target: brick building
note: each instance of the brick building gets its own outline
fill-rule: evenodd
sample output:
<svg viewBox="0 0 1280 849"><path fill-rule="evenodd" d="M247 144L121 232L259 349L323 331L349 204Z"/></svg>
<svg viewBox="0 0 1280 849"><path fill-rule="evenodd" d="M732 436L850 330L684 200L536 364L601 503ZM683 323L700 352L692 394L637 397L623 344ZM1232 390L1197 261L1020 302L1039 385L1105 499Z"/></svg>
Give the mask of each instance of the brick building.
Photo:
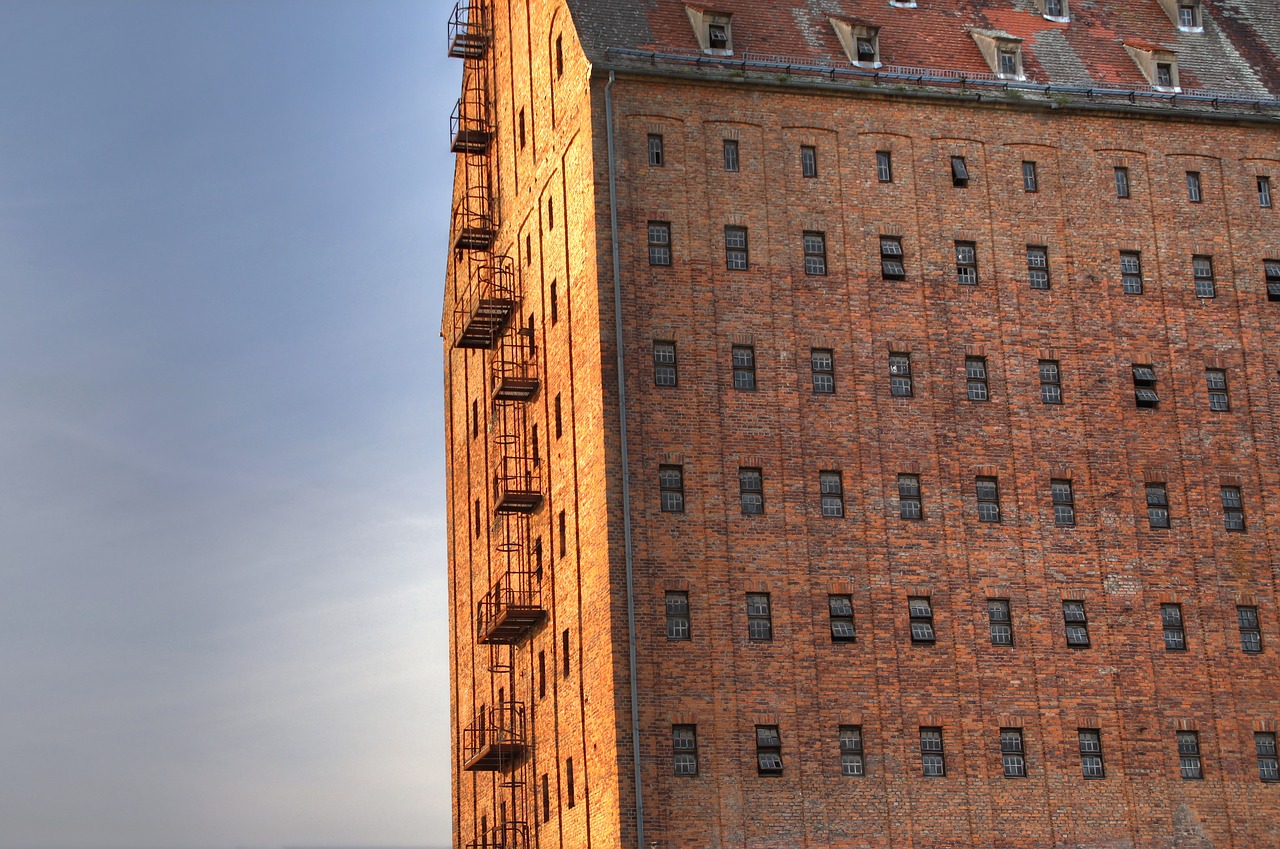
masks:
<svg viewBox="0 0 1280 849"><path fill-rule="evenodd" d="M741 0L711 8L669 0L464 0L449 23L449 51L466 65L451 137L458 162L445 310L455 847L681 849L1044 849L1250 849L1279 847L1280 437L1280 184L1280 6L1273 0Z"/></svg>

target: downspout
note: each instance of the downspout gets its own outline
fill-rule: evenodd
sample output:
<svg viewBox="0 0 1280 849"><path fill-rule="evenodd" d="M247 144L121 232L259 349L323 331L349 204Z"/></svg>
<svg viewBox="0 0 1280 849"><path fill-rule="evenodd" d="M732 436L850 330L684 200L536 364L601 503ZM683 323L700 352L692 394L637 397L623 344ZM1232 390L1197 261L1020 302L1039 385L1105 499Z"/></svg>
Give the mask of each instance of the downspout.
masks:
<svg viewBox="0 0 1280 849"><path fill-rule="evenodd" d="M611 71L604 91L606 126L615 324L616 361L618 380L619 430L622 473L622 495L627 613L629 676L637 840L638 849L646 849L645 843L640 745L641 741L638 702L634 583L626 404L624 349L623 345L621 280L618 233L615 150L611 88L615 82L615 73Z"/></svg>

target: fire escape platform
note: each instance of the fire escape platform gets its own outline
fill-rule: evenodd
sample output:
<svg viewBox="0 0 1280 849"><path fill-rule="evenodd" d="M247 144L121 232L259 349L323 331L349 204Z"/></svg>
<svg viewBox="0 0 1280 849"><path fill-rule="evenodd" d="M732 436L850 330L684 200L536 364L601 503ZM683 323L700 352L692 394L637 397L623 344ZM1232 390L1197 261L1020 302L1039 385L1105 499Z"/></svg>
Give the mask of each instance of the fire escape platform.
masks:
<svg viewBox="0 0 1280 849"><path fill-rule="evenodd" d="M463 764L463 768L468 771L502 771L518 763L526 751L526 747L523 742L508 740L499 740L486 743L479 747Z"/></svg>
<svg viewBox="0 0 1280 849"><path fill-rule="evenodd" d="M525 605L509 604L501 607L496 614L482 623L482 629L477 641L482 644L492 644L513 645L519 643L529 632L546 618L546 611L539 605Z"/></svg>
<svg viewBox="0 0 1280 849"><path fill-rule="evenodd" d="M540 380L536 377L501 376L496 382L492 395L492 401L528 401L536 395L540 387Z"/></svg>
<svg viewBox="0 0 1280 849"><path fill-rule="evenodd" d="M475 59L483 57L488 47L488 37L485 33L464 30L454 33L449 43L448 54L450 58Z"/></svg>
<svg viewBox="0 0 1280 849"><path fill-rule="evenodd" d="M458 335L455 345L461 348L493 349L514 310L515 302L508 298L481 298L467 315Z"/></svg>
<svg viewBox="0 0 1280 849"><path fill-rule="evenodd" d="M454 134L451 145L451 152L461 154L486 154L493 139L493 133L486 129L480 128L461 128Z"/></svg>
<svg viewBox="0 0 1280 849"><path fill-rule="evenodd" d="M494 509L497 514L527 514L536 511L543 501L543 494L539 491L511 489L500 491Z"/></svg>
<svg viewBox="0 0 1280 849"><path fill-rule="evenodd" d="M496 237L496 230L491 226L486 224L463 226L458 229L454 246L456 250L487 251L491 250Z"/></svg>

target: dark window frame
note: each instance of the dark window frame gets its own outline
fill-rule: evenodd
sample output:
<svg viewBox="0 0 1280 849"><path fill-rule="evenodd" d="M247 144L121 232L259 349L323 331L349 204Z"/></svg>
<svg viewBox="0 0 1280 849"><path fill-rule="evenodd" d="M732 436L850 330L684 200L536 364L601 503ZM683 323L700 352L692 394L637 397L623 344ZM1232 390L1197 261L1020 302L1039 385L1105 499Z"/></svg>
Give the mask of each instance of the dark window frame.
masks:
<svg viewBox="0 0 1280 849"><path fill-rule="evenodd" d="M1176 734L1176 743L1179 760L1180 776L1183 780L1200 780L1204 779L1203 764L1198 731L1192 730L1178 730Z"/></svg>
<svg viewBox="0 0 1280 849"><path fill-rule="evenodd" d="M1001 519L1001 510L998 477L991 475L983 475L975 477L975 496L979 521L986 523L999 523Z"/></svg>
<svg viewBox="0 0 1280 849"><path fill-rule="evenodd" d="M1015 645L1012 623L1011 602L1006 598L988 598L987 604L990 643L994 646L1011 647Z"/></svg>
<svg viewBox="0 0 1280 849"><path fill-rule="evenodd" d="M1185 621L1181 604L1175 603L1161 603L1160 608L1162 631L1162 638L1166 651L1175 652L1184 652L1188 649L1185 626Z"/></svg>
<svg viewBox="0 0 1280 849"><path fill-rule="evenodd" d="M1226 369L1218 368L1209 368L1205 370L1206 386L1209 402L1209 411L1214 412L1230 412L1229 390Z"/></svg>
<svg viewBox="0 0 1280 849"><path fill-rule="evenodd" d="M782 746L779 725L755 725L756 756L758 775L765 776L779 776L783 774L784 766L781 754Z"/></svg>
<svg viewBox="0 0 1280 849"><path fill-rule="evenodd" d="M1144 283L1142 269L1142 256L1140 251L1121 251L1119 255L1122 286L1122 293L1130 295L1143 295Z"/></svg>
<svg viewBox="0 0 1280 849"><path fill-rule="evenodd" d="M835 394L834 363L834 351L830 349L816 349L811 349L810 359L813 394Z"/></svg>
<svg viewBox="0 0 1280 849"><path fill-rule="evenodd" d="M682 591L666 590L664 596L665 622L665 630L667 641L691 641L691 615L688 591Z"/></svg>
<svg viewBox="0 0 1280 849"><path fill-rule="evenodd" d="M1186 171L1186 181L1188 197L1188 201L1192 203L1199 203L1203 202L1203 187L1201 177L1201 172L1195 171ZM1169 82L1163 82L1158 84L1164 86L1173 86L1171 77Z"/></svg>
<svg viewBox="0 0 1280 849"><path fill-rule="evenodd" d="M1246 531L1245 512L1243 502L1243 491L1241 486L1222 485L1220 489L1224 520L1224 527L1229 532L1242 532Z"/></svg>
<svg viewBox="0 0 1280 849"><path fill-rule="evenodd" d="M685 513L685 497L683 475L683 464L661 464L659 468L659 481L660 503L661 512L668 513Z"/></svg>
<svg viewBox="0 0 1280 849"><path fill-rule="evenodd" d="M1060 361L1043 359L1038 361L1038 374L1040 382L1041 403L1051 405L1061 405L1063 402Z"/></svg>
<svg viewBox="0 0 1280 849"><path fill-rule="evenodd" d="M844 495L842 477L842 472L835 470L827 470L819 472L820 505L822 516L828 518L842 518L845 514Z"/></svg>
<svg viewBox="0 0 1280 849"><path fill-rule="evenodd" d="M1051 286L1047 246L1027 244L1026 249L1029 287L1033 290L1049 290Z"/></svg>
<svg viewBox="0 0 1280 849"><path fill-rule="evenodd" d="M900 519L908 521L923 521L921 475L914 473L899 473L897 477L898 507L898 515Z"/></svg>
<svg viewBox="0 0 1280 849"><path fill-rule="evenodd" d="M1161 482L1149 482L1144 485L1144 489L1149 525L1150 529L1169 529L1171 525L1167 485Z"/></svg>
<svg viewBox="0 0 1280 849"><path fill-rule="evenodd" d="M647 143L648 163L649 167L665 167L664 143L664 139L662 134L649 133L647 139Z"/></svg>
<svg viewBox="0 0 1280 849"><path fill-rule="evenodd" d="M841 775L848 777L865 777L864 743L862 725L843 724L838 727L838 735L841 760Z"/></svg>
<svg viewBox="0 0 1280 849"><path fill-rule="evenodd" d="M877 180L881 183L893 183L892 151L876 151L876 162Z"/></svg>
<svg viewBox="0 0 1280 849"><path fill-rule="evenodd" d="M750 266L749 255L749 244L748 227L727 224L724 228L726 269L732 271L748 271Z"/></svg>
<svg viewBox="0 0 1280 849"><path fill-rule="evenodd" d="M653 345L654 377L655 387L674 388L678 386L678 363L677 346L674 341L660 340L654 340Z"/></svg>
<svg viewBox="0 0 1280 849"><path fill-rule="evenodd" d="M825 232L819 231L803 231L802 237L803 262L805 274L811 276L827 276L827 258Z"/></svg>
<svg viewBox="0 0 1280 849"><path fill-rule="evenodd" d="M816 146L802 145L800 149L801 173L802 178L816 179L818 175Z"/></svg>
<svg viewBox="0 0 1280 849"><path fill-rule="evenodd" d="M697 735L697 726L693 724L672 724L673 775L687 777L698 776L699 766Z"/></svg>
<svg viewBox="0 0 1280 849"><path fill-rule="evenodd" d="M957 281L960 285L971 286L979 286L978 262L975 242L967 241L955 241L956 269Z"/></svg>
<svg viewBox="0 0 1280 849"><path fill-rule="evenodd" d="M957 188L964 188L968 186L970 179L970 174L963 156L950 156L950 166L952 185Z"/></svg>
<svg viewBox="0 0 1280 849"><path fill-rule="evenodd" d="M1076 521L1073 480L1064 478L1053 478L1051 482L1051 502L1053 509L1055 527L1075 527Z"/></svg>
<svg viewBox="0 0 1280 849"><path fill-rule="evenodd" d="M1100 728L1078 728L1078 739L1081 761L1082 777L1091 780L1102 779L1106 778L1104 755Z"/></svg>
<svg viewBox="0 0 1280 849"><path fill-rule="evenodd" d="M922 776L928 778L940 778L946 776L945 752L945 744L942 726L921 726L919 730Z"/></svg>
<svg viewBox="0 0 1280 849"><path fill-rule="evenodd" d="M1091 642L1088 630L1088 621L1087 612L1084 601L1067 599L1062 601L1062 609L1067 647L1075 649L1082 649L1091 647Z"/></svg>
<svg viewBox="0 0 1280 849"><path fill-rule="evenodd" d="M856 626L852 601L852 596L848 594L828 594L828 608L831 642L836 643L856 643Z"/></svg>
<svg viewBox="0 0 1280 849"><path fill-rule="evenodd" d="M771 642L773 638L771 593L746 593L748 640L752 642Z"/></svg>
<svg viewBox="0 0 1280 849"><path fill-rule="evenodd" d="M909 629L912 644L935 644L937 637L931 596L908 596Z"/></svg>
<svg viewBox="0 0 1280 849"><path fill-rule="evenodd" d="M906 279L905 260L901 237L881 235L879 239L881 273L882 279L889 280L901 281Z"/></svg>
<svg viewBox="0 0 1280 849"><path fill-rule="evenodd" d="M732 345L731 350L731 360L733 384L733 388L738 391L753 391L757 390L755 352L754 345Z"/></svg>
<svg viewBox="0 0 1280 849"><path fill-rule="evenodd" d="M647 241L649 266L668 267L672 265L672 243L671 224L667 221L649 220L647 224Z"/></svg>
<svg viewBox="0 0 1280 849"><path fill-rule="evenodd" d="M980 356L965 356L965 371L967 400L974 402L989 402L990 398L986 357Z"/></svg>
<svg viewBox="0 0 1280 849"><path fill-rule="evenodd" d="M1245 654L1260 654L1263 648L1258 606L1252 605L1236 605L1237 625L1239 630L1241 649Z"/></svg>
<svg viewBox="0 0 1280 849"><path fill-rule="evenodd" d="M765 511L762 468L757 467L739 467L738 471L740 490L740 505L742 515L763 515Z"/></svg>
<svg viewBox="0 0 1280 849"><path fill-rule="evenodd" d="M737 139L724 139L722 148L723 156L724 172L736 173L740 171L739 144Z"/></svg>
<svg viewBox="0 0 1280 849"><path fill-rule="evenodd" d="M1196 297L1206 299L1216 297L1216 286L1212 256L1208 255L1193 255L1192 260L1193 281Z"/></svg>
<svg viewBox="0 0 1280 849"><path fill-rule="evenodd" d="M1114 170L1116 197L1119 199L1129 199L1131 196L1131 185L1129 175L1129 168L1122 166L1116 166Z"/></svg>
<svg viewBox="0 0 1280 849"><path fill-rule="evenodd" d="M1038 180L1037 165L1035 161L1025 160L1021 162L1024 193L1035 193L1039 191ZM1015 54L1015 69L1011 74L1016 76L1018 72L1016 69L1017 63Z"/></svg>
<svg viewBox="0 0 1280 849"><path fill-rule="evenodd" d="M1005 778L1027 778L1027 773L1026 755L1022 728L1012 727L1001 727L999 731L999 740L1003 773Z"/></svg>

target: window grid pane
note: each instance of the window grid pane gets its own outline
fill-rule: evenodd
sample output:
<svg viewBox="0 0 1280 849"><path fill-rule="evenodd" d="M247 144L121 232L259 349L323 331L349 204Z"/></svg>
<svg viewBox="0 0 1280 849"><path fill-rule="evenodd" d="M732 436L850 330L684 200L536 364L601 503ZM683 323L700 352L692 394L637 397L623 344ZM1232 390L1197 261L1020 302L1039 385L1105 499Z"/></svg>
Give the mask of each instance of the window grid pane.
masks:
<svg viewBox="0 0 1280 849"><path fill-rule="evenodd" d="M1269 177L1263 176L1257 177L1257 184L1259 200L1259 204L1261 208L1272 208L1271 189Z"/></svg>
<svg viewBox="0 0 1280 849"><path fill-rule="evenodd" d="M1193 276L1196 295L1201 298L1212 298L1216 296L1216 291L1211 256L1193 256Z"/></svg>
<svg viewBox="0 0 1280 849"><path fill-rule="evenodd" d="M847 595L829 595L830 628L833 642L853 642L856 638L851 597Z"/></svg>
<svg viewBox="0 0 1280 849"><path fill-rule="evenodd" d="M889 368L891 380L891 395L898 397L910 397L912 393L912 383L910 354L891 354L889 358Z"/></svg>
<svg viewBox="0 0 1280 849"><path fill-rule="evenodd" d="M833 351L826 349L811 349L811 365L813 389L815 394L833 394L835 390L834 381L834 362Z"/></svg>
<svg viewBox="0 0 1280 849"><path fill-rule="evenodd" d="M1013 645L1010 604L1008 600L1000 599L989 599L987 603L989 618L989 632L992 645L1009 646Z"/></svg>
<svg viewBox="0 0 1280 849"><path fill-rule="evenodd" d="M1114 168L1116 192L1118 198L1126 198L1130 197L1130 190L1128 169L1123 167L1118 167Z"/></svg>
<svg viewBox="0 0 1280 849"><path fill-rule="evenodd" d="M1224 516L1224 525L1227 531L1244 531L1245 525L1241 488L1234 486L1222 486L1221 494Z"/></svg>
<svg viewBox="0 0 1280 849"><path fill-rule="evenodd" d="M1122 286L1124 294L1143 294L1143 283L1141 265L1141 255L1136 252L1121 252L1120 257L1120 265L1122 277Z"/></svg>
<svg viewBox="0 0 1280 849"><path fill-rule="evenodd" d="M1255 747L1258 759L1259 780L1270 782L1280 781L1280 760L1277 756L1277 741L1275 732L1255 732Z"/></svg>
<svg viewBox="0 0 1280 849"><path fill-rule="evenodd" d="M735 172L739 171L739 155L738 142L735 140L723 140L723 154L724 170L728 172Z"/></svg>
<svg viewBox="0 0 1280 849"><path fill-rule="evenodd" d="M915 475L898 475L899 508L900 518L904 519L917 520L922 518L921 494L919 477Z"/></svg>
<svg viewBox="0 0 1280 849"><path fill-rule="evenodd" d="M968 357L965 361L965 365L968 401L985 401L989 400L985 358L977 357Z"/></svg>
<svg viewBox="0 0 1280 849"><path fill-rule="evenodd" d="M1058 362L1051 360L1039 360L1038 369L1041 386L1041 399L1044 404L1062 404L1062 398L1060 382L1060 371Z"/></svg>
<svg viewBox="0 0 1280 849"><path fill-rule="evenodd" d="M763 496L762 469L744 467L739 469L741 511L745 515L757 515L764 513Z"/></svg>
<svg viewBox="0 0 1280 849"><path fill-rule="evenodd" d="M655 384L658 386L673 387L677 385L676 354L675 342L654 342L654 351Z"/></svg>
<svg viewBox="0 0 1280 849"><path fill-rule="evenodd" d="M1040 290L1046 290L1050 288L1048 264L1047 259L1047 248L1043 246L1027 246L1027 259L1030 288Z"/></svg>
<svg viewBox="0 0 1280 849"><path fill-rule="evenodd" d="M660 466L659 473L661 512L684 512L684 500L682 470L682 466Z"/></svg>
<svg viewBox="0 0 1280 849"><path fill-rule="evenodd" d="M1209 410L1222 412L1229 411L1229 399L1227 387L1226 371L1221 369L1208 369L1206 373L1206 381L1209 398Z"/></svg>
<svg viewBox="0 0 1280 849"><path fill-rule="evenodd" d="M822 232L810 232L803 233L803 249L805 273L809 275L820 276L826 275L827 271L826 265L825 236Z"/></svg>
<svg viewBox="0 0 1280 849"><path fill-rule="evenodd" d="M974 243L966 242L956 242L955 245L958 282L962 285L978 285L976 254L976 247Z"/></svg>
<svg viewBox="0 0 1280 849"><path fill-rule="evenodd" d="M876 153L877 173L878 181L884 183L893 183L891 151L879 151Z"/></svg>
<svg viewBox="0 0 1280 849"><path fill-rule="evenodd" d="M930 600L924 597L910 597L909 602L910 628L912 641L919 643L931 643L935 641L935 633L933 625L933 617Z"/></svg>
<svg viewBox="0 0 1280 849"><path fill-rule="evenodd" d="M1054 479L1051 483L1051 495L1055 524L1059 526L1074 526L1075 522L1074 501L1072 485L1070 480Z"/></svg>
<svg viewBox="0 0 1280 849"><path fill-rule="evenodd" d="M806 178L815 178L819 175L817 173L816 156L816 148L809 146L801 146L801 153L802 176Z"/></svg>
<svg viewBox="0 0 1280 849"><path fill-rule="evenodd" d="M754 348L750 346L732 346L731 353L733 372L733 383L736 390L750 391L756 389L756 382L754 352Z"/></svg>
<svg viewBox="0 0 1280 849"><path fill-rule="evenodd" d="M730 270L748 270L748 252L747 231L745 227L734 227L724 228L725 240L726 268Z"/></svg>
<svg viewBox="0 0 1280 849"><path fill-rule="evenodd" d="M1100 732L1092 729L1078 729L1079 748L1081 756L1082 775L1086 778L1105 778L1105 773L1101 745Z"/></svg>
<svg viewBox="0 0 1280 849"><path fill-rule="evenodd" d="M1186 174L1186 181L1189 201L1199 203L1202 199L1200 173L1193 171L1188 171ZM1171 78L1160 80L1159 85L1168 86L1172 85ZM1162 64L1157 66L1159 72L1170 66Z"/></svg>
<svg viewBox="0 0 1280 849"><path fill-rule="evenodd" d="M665 594L666 632L667 638L673 640L690 640L690 624L688 596L687 592L670 591Z"/></svg>
<svg viewBox="0 0 1280 849"><path fill-rule="evenodd" d="M770 599L769 594L747 594L748 633L749 639L753 641L770 641L772 637Z"/></svg>
<svg viewBox="0 0 1280 849"><path fill-rule="evenodd" d="M662 135L653 134L648 134L648 162L651 167L660 167L664 165L663 139Z"/></svg>

